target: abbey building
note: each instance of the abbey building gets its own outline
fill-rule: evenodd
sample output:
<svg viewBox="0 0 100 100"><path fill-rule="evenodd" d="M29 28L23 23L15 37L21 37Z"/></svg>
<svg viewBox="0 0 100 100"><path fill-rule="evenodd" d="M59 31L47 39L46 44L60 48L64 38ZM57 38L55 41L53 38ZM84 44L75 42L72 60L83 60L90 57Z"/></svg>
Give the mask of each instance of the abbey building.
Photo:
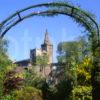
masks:
<svg viewBox="0 0 100 100"><path fill-rule="evenodd" d="M52 63L53 63L53 47L52 43L51 43L49 38L48 31L46 30L43 43L42 43L40 48L38 50L37 48L30 50L30 58L25 60L19 61L16 62L17 65L23 67L33 66L32 65L32 64L36 64L37 60L37 57L40 56L47 55L48 59L47 65L48 63L48 65Z"/></svg>

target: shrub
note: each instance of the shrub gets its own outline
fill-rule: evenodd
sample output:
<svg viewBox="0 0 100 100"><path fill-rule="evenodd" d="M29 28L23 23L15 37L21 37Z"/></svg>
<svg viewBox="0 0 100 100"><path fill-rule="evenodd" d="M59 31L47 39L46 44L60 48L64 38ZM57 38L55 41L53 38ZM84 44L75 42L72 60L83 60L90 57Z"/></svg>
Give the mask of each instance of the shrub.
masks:
<svg viewBox="0 0 100 100"><path fill-rule="evenodd" d="M23 75L24 72L22 68L22 71L21 68L17 67L11 71L7 72L5 76L5 80L3 86L4 84L4 94L9 94L9 93L13 91L11 90L20 89L22 87L24 78Z"/></svg>
<svg viewBox="0 0 100 100"><path fill-rule="evenodd" d="M12 100L43 100L42 97L42 92L39 90L35 88L31 87L25 87L20 90L17 90L13 92L13 96Z"/></svg>
<svg viewBox="0 0 100 100"><path fill-rule="evenodd" d="M77 99L84 100L92 100L92 87L90 86L91 87L87 86L79 86L75 88L74 87L73 92L72 90L74 97L73 95L74 99L75 100L79 100Z"/></svg>

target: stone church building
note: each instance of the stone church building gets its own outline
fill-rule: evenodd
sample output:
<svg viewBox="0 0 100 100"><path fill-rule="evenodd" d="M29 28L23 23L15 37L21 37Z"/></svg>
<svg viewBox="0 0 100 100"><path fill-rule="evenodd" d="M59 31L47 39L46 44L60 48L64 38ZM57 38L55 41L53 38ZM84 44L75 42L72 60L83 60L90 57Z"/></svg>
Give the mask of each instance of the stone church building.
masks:
<svg viewBox="0 0 100 100"><path fill-rule="evenodd" d="M51 65L53 62L53 47L52 42L51 44L49 37L47 29L45 33L44 41L41 45L41 46L38 50L37 48L30 50L30 58L25 60L15 62L15 64L17 64L19 66L24 68L31 67L33 63L36 64L37 60L37 57L40 56L47 55L48 59L47 65L44 70L45 71L41 71L41 69L39 65L34 65L37 66L35 68L35 72L43 76L44 77L48 76L50 74L51 70Z"/></svg>
<svg viewBox="0 0 100 100"><path fill-rule="evenodd" d="M46 29L45 35L44 42L45 43L41 44L41 48L39 49L35 48L35 49L30 50L30 61L35 63L36 61L36 57L39 56L47 55L48 56L48 60L47 64L51 64L53 61L53 55L52 57L53 53L53 46L50 41L49 39L48 32Z"/></svg>

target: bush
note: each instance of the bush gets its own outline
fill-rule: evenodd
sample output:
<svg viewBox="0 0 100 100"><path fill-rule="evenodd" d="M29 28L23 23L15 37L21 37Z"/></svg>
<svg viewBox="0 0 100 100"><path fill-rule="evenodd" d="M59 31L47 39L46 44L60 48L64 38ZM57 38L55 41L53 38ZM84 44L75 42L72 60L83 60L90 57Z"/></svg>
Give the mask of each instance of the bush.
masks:
<svg viewBox="0 0 100 100"><path fill-rule="evenodd" d="M75 88L74 88L72 92L73 92L74 98L74 100L79 100L77 99L84 100L92 100L92 87L90 86L91 87L87 86L79 86Z"/></svg>
<svg viewBox="0 0 100 100"><path fill-rule="evenodd" d="M39 90L35 88L31 87L25 87L20 90L15 91L13 92L13 96L12 100L43 100L42 97L42 92Z"/></svg>
<svg viewBox="0 0 100 100"><path fill-rule="evenodd" d="M12 96L10 95L5 95L7 96L2 96L0 100L12 100Z"/></svg>
<svg viewBox="0 0 100 100"><path fill-rule="evenodd" d="M6 73L5 78L4 85L3 83L4 89L4 94L10 94L8 93L12 92L12 90L19 89L23 86L24 74L24 72L22 68L18 67L16 67L16 68Z"/></svg>

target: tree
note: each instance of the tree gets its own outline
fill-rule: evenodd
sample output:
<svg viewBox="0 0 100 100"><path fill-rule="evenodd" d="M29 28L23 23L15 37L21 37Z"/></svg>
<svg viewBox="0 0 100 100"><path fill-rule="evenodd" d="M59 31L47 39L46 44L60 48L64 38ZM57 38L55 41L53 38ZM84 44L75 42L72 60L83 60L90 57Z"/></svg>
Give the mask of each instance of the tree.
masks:
<svg viewBox="0 0 100 100"><path fill-rule="evenodd" d="M70 60L72 57L73 55L73 59L77 60L78 62L78 50L79 52L78 42L76 41L72 41L74 42L62 42L58 44L58 46L57 50L59 54L58 57L58 62L66 62L70 61Z"/></svg>
<svg viewBox="0 0 100 100"><path fill-rule="evenodd" d="M11 64L11 62L8 56L7 55L7 50L8 44L7 40L1 39L0 40L0 68L6 67L7 66Z"/></svg>
<svg viewBox="0 0 100 100"><path fill-rule="evenodd" d="M73 60L77 63L81 61L82 61L82 60L86 55L90 55L91 53L90 54L91 50L89 46L89 43L86 37L82 36L78 37L78 40L74 41L66 42L60 42L57 47L58 56L57 59L58 57L58 62L71 62L69 61Z"/></svg>
<svg viewBox="0 0 100 100"><path fill-rule="evenodd" d="M12 66L11 60L8 58L7 53L7 46L8 42L6 40L2 39L0 39L0 97L2 97L3 93L3 83L5 79L5 73L12 69L14 66Z"/></svg>
<svg viewBox="0 0 100 100"><path fill-rule="evenodd" d="M48 64L48 55L46 54L47 55L37 56L36 59L36 65L39 65L40 67L40 72L41 70L44 74L45 76L45 68Z"/></svg>
<svg viewBox="0 0 100 100"><path fill-rule="evenodd" d="M45 80L45 79L41 77L38 75L36 75L38 74L34 72L34 67L32 67L31 71L27 70L26 69L25 74L24 84L25 88L27 86L35 87L39 89L40 89Z"/></svg>
<svg viewBox="0 0 100 100"><path fill-rule="evenodd" d="M48 56L47 55L43 55L41 56L37 56L36 59L36 65L43 65L44 66L48 64Z"/></svg>
<svg viewBox="0 0 100 100"><path fill-rule="evenodd" d="M71 96L73 100L76 100L80 98L82 100L83 100L83 98L91 100L92 96L92 92L91 75L91 70L92 62L90 58L92 58L91 55L91 48L89 46L89 42L85 39L82 37L80 38L76 41L67 42L63 42L58 44L58 50L59 56L57 57L61 59L58 59L58 62L63 62L63 61L69 65L64 66L65 68L64 70L66 77L67 80L70 80L71 84L72 90L70 94L70 96ZM69 86L67 89L70 88Z"/></svg>
<svg viewBox="0 0 100 100"><path fill-rule="evenodd" d="M77 86L73 88L75 89L72 90L74 100L80 99L83 100L92 100L92 91L91 76L91 72L93 68L92 61L91 57L85 57L83 61L81 63L76 65L77 80Z"/></svg>

